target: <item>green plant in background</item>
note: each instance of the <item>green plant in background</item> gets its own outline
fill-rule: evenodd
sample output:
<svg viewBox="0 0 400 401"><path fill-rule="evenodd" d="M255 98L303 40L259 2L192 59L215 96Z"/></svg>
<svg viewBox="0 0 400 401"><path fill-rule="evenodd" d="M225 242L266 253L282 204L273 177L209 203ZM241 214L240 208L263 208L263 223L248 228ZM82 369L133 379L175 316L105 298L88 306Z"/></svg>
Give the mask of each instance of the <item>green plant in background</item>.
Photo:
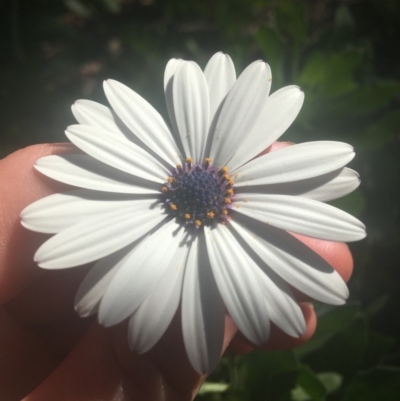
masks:
<svg viewBox="0 0 400 401"><path fill-rule="evenodd" d="M400 369L385 362L384 358L394 346L394 339L371 330L368 324L368 317L378 312L386 300L382 299L362 311L358 302L351 302L340 308L322 307L317 308L319 319L318 328L313 338L307 343L291 351L272 352L258 351L245 356L226 358L222 363L219 371L215 372L203 386L199 395L199 400L238 400L249 401L264 400L321 401L325 400L340 401L374 401L380 399L396 401L400 392Z"/></svg>
<svg viewBox="0 0 400 401"><path fill-rule="evenodd" d="M161 78L167 60L173 57L196 59L203 68L211 54L221 50L231 55L239 69L258 57L271 64L274 90L288 84L298 84L307 95L302 111L284 139L298 142L327 138L354 144L357 154L355 169L361 173L361 189L333 204L362 218L369 229L368 239L352 246L356 268L350 287L353 301L340 308L328 309L316 305L319 322L316 334L308 343L292 351L254 353L238 357L228 355L201 389L198 400L222 400L365 401L374 400L397 401L400 397L400 370L399 355L400 319L396 318L400 305L398 266L400 255L399 211L400 133L400 60L395 51L400 33L400 3L395 0L364 0L360 2L324 0L296 1L237 0L169 1L68 0L57 2L49 0L12 1L9 8L2 2L0 51L4 54L0 76L2 107L0 111L2 156L20 147L39 142L62 140L64 127L72 123L68 107L78 96L104 102L101 85L103 79L112 77L134 87L159 110L165 110Z"/></svg>

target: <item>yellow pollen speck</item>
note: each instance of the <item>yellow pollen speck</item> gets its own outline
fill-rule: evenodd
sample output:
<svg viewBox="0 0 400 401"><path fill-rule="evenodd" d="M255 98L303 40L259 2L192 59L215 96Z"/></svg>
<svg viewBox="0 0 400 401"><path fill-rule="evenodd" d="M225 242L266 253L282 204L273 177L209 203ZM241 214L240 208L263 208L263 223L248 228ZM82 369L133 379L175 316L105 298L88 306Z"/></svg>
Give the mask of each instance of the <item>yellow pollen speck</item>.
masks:
<svg viewBox="0 0 400 401"><path fill-rule="evenodd" d="M226 209L222 211L222 215L226 216L228 213L228 212Z"/></svg>
<svg viewBox="0 0 400 401"><path fill-rule="evenodd" d="M189 157L187 157L186 160L187 163L191 163L192 161L193 160Z"/></svg>
<svg viewBox="0 0 400 401"><path fill-rule="evenodd" d="M209 219L213 219L215 216L214 212L210 211L211 212L207 212L207 216Z"/></svg>
<svg viewBox="0 0 400 401"><path fill-rule="evenodd" d="M176 167L177 169L181 169L182 167L182 165L181 164L177 164Z"/></svg>
<svg viewBox="0 0 400 401"><path fill-rule="evenodd" d="M174 178L172 177L168 177L167 181L169 182L167 183L171 183L174 182Z"/></svg>
<svg viewBox="0 0 400 401"><path fill-rule="evenodd" d="M201 226L202 222L199 220L195 220L195 222L194 222L196 226L199 226L197 227Z"/></svg>
<svg viewBox="0 0 400 401"><path fill-rule="evenodd" d="M231 178L230 178L227 180L230 185L233 185L234 184L234 180Z"/></svg>
<svg viewBox="0 0 400 401"><path fill-rule="evenodd" d="M225 204L230 204L231 203L231 199L229 198L225 198L224 201Z"/></svg>
<svg viewBox="0 0 400 401"><path fill-rule="evenodd" d="M231 196L233 195L233 189L229 189L226 191L226 195Z"/></svg>
<svg viewBox="0 0 400 401"><path fill-rule="evenodd" d="M212 160L211 158L205 158L205 162L209 164L213 161Z"/></svg>
<svg viewBox="0 0 400 401"><path fill-rule="evenodd" d="M184 216L184 218L188 220L189 219L191 218L191 215L188 213L187 212Z"/></svg>
<svg viewBox="0 0 400 401"><path fill-rule="evenodd" d="M221 171L221 172L225 174L228 173L228 169L226 166L222 168Z"/></svg>
<svg viewBox="0 0 400 401"><path fill-rule="evenodd" d="M168 187L164 186L162 188L162 192L164 193L168 192Z"/></svg>
<svg viewBox="0 0 400 401"><path fill-rule="evenodd" d="M177 206L175 204L171 203L170 206L171 210L177 211L175 210L177 210Z"/></svg>

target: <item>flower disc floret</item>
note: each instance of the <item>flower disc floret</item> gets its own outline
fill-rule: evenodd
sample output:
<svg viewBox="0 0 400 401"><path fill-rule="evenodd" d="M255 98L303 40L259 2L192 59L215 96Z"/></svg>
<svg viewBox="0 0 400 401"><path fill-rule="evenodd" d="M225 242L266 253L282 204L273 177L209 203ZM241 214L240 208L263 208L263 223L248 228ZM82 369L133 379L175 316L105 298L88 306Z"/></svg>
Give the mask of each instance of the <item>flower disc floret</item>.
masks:
<svg viewBox="0 0 400 401"><path fill-rule="evenodd" d="M192 165L192 161L189 157L183 165L177 165L165 184L162 188L166 209L183 223L198 228L204 225L211 225L215 223L227 221L229 214L229 208L231 204L231 198L234 194L233 187L233 181L227 172L226 167L218 171L210 164L211 159L205 159L204 163L196 165Z"/></svg>

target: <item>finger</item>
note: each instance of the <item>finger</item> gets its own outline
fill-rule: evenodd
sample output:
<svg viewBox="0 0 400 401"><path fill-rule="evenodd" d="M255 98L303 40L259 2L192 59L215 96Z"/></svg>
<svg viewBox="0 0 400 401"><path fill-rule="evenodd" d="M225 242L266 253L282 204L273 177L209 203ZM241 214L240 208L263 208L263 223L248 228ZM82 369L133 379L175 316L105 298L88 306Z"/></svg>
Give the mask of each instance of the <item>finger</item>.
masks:
<svg viewBox="0 0 400 401"><path fill-rule="evenodd" d="M129 350L126 334L127 330L125 323L110 329L101 328L96 322L87 332L76 347L63 362L46 380L24 399L24 401L83 400L87 401L102 400L133 400L140 399L148 401L163 400L192 400L205 379L205 375L200 375L193 370L188 359L184 347L178 314L158 344L146 354L139 355ZM227 317L227 326L224 349L229 342L236 329Z"/></svg>
<svg viewBox="0 0 400 401"><path fill-rule="evenodd" d="M329 263L340 275L346 283L350 278L353 271L353 258L348 246L345 243L326 241L293 233L291 234L300 240Z"/></svg>
<svg viewBox="0 0 400 401"><path fill-rule="evenodd" d="M2 245L0 249L0 304L10 299L42 273L33 260L34 253L47 236L40 234L33 234L20 225L20 214L22 209L34 201L55 192L66 190L67 186L48 179L40 175L34 170L33 165L37 159L46 155L67 153L73 151L73 147L68 144L48 144L32 146L18 151L0 161L0 186L7 189L1 194L0 213L2 217L0 228L0 241Z"/></svg>
<svg viewBox="0 0 400 401"><path fill-rule="evenodd" d="M119 393L121 389L123 375L119 367L113 351L108 333L96 324L94 324L64 361L31 393L24 398L24 401L69 400L110 400L117 399Z"/></svg>
<svg viewBox="0 0 400 401"><path fill-rule="evenodd" d="M88 268L82 267L78 269L69 269L57 271L45 270L38 279L34 280L3 306L10 316L27 330L42 338L49 350L60 360L71 350L88 326L88 320L80 318L75 312L73 307L75 295L82 280L88 270ZM7 362L0 359L0 366ZM21 359L21 368L25 362Z"/></svg>
<svg viewBox="0 0 400 401"><path fill-rule="evenodd" d="M39 337L34 335L16 322L8 314L4 309L0 307L0 340L1 348L0 371L0 399L5 400L19 400L29 391L38 385L49 372L54 369L58 362L43 343Z"/></svg>
<svg viewBox="0 0 400 401"><path fill-rule="evenodd" d="M59 307L60 301L55 293L53 301L38 308L39 303L36 299L32 300L33 307L29 302L30 289L36 287L31 285L20 292L11 302L17 304L10 306L10 302L5 304L0 310L0 345L1 349L0 368L0 399L19 400L45 379L71 350L88 327L89 320L80 318L74 314L72 298L66 307ZM51 316L55 308L65 313L55 313L49 322L49 309ZM44 298L48 299L46 288L43 293ZM29 311L33 316L25 315ZM61 299L63 298L62 290L60 291ZM50 293L55 289L50 288ZM28 294L27 298L22 295ZM36 304L37 309L33 309Z"/></svg>
<svg viewBox="0 0 400 401"><path fill-rule="evenodd" d="M0 201L0 213L2 217L0 228L0 301L4 306L0 321L2 337L0 343L3 350L13 354L12 359L5 357L0 358L0 375L5 387L1 388L0 393L2 399L13 399L5 395L17 389L22 393L37 386L71 348L84 329L80 320L73 314L72 301L78 282L70 275L69 279L66 274L40 270L33 261L33 254L46 236L29 232L21 226L19 216L22 209L33 201L57 191L66 190L66 186L52 181L38 175L32 167L36 160L45 155L74 151L70 145L37 145L17 152L0 161L0 185L6 189ZM43 324L52 320L68 324L63 331L60 324ZM74 289L68 293L69 288L75 285Z"/></svg>
<svg viewBox="0 0 400 401"><path fill-rule="evenodd" d="M303 302L305 303L300 303L300 307L303 313L306 324L306 330L304 334L298 338L292 337L285 333L272 323L271 328L271 333L268 342L260 348L267 350L282 350L294 348L308 341L313 335L316 329L317 321L316 315L312 304ZM230 347L235 354L243 354L248 353L259 347L254 346L239 333L238 333L231 342Z"/></svg>
<svg viewBox="0 0 400 401"><path fill-rule="evenodd" d="M294 145L294 143L292 142L285 141L281 141L279 142L275 142L266 149L259 155L262 155L277 150L290 146Z"/></svg>

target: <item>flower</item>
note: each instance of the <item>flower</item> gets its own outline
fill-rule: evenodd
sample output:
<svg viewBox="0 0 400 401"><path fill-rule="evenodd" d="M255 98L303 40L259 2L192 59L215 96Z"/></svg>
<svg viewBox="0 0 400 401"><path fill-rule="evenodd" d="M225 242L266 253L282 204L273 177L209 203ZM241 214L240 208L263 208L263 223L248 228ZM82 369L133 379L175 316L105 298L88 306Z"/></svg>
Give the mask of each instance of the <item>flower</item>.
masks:
<svg viewBox="0 0 400 401"><path fill-rule="evenodd" d="M35 254L35 261L44 269L62 269L97 261L84 279L77 293L75 308L82 317L97 313L101 325L110 326L129 318L129 341L131 348L142 354L150 349L164 333L180 305L183 337L189 360L198 373L208 372L216 366L222 351L225 308L242 333L253 343L262 344L268 339L271 321L290 336L299 337L305 330L305 321L289 285L317 300L332 304L342 304L349 294L345 283L329 264L288 232L334 241L355 241L365 237L365 228L361 222L348 214L322 202L346 195L359 185L358 173L344 167L354 156L353 148L346 143L324 141L298 144L256 157L282 135L296 117L305 97L297 86L284 87L269 96L272 72L266 63L257 61L248 66L237 79L232 61L226 54L218 53L211 58L203 72L195 62L173 59L168 63L165 73L165 96L172 129L168 127L156 110L139 95L119 82L109 80L104 83L104 90L112 109L89 100L79 100L71 108L79 124L67 127L66 136L84 153L48 156L38 160L35 167L44 175L79 188L64 193L51 195L28 206L22 213L22 224L29 229L55 235L44 243Z"/></svg>

